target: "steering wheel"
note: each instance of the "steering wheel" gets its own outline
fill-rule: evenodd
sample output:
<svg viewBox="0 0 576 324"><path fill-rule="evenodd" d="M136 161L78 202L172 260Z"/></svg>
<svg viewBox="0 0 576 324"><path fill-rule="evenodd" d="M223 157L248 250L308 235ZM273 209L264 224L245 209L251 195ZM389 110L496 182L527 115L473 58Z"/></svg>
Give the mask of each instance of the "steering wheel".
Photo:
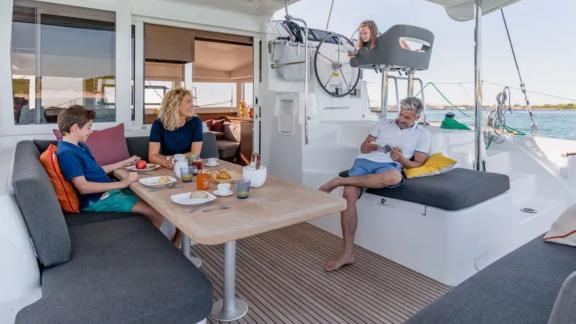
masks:
<svg viewBox="0 0 576 324"><path fill-rule="evenodd" d="M317 45L314 57L314 69L316 78L322 89L332 96L337 97L343 97L349 95L356 87L360 78L360 70L351 66L350 61L349 53L356 50L351 40L341 35L331 34L326 37Z"/></svg>

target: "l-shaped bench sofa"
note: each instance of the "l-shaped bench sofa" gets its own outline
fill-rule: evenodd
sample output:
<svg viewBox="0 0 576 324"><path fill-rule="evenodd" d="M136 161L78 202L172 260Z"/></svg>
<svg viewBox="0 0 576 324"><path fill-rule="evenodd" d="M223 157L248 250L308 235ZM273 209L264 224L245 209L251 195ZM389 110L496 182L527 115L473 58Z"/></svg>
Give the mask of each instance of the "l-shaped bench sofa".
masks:
<svg viewBox="0 0 576 324"><path fill-rule="evenodd" d="M94 213L64 214L58 202L50 180L39 160L39 155L52 141L36 141L21 141L16 147L12 181L14 194L35 248L41 273L42 298L18 311L15 322L19 324L62 323L194 323L203 321L208 315L212 306L212 285L205 275L183 255L142 215L131 213ZM148 137L127 137L129 153L147 157ZM207 145L205 150L215 149L215 138L207 137L213 146Z"/></svg>

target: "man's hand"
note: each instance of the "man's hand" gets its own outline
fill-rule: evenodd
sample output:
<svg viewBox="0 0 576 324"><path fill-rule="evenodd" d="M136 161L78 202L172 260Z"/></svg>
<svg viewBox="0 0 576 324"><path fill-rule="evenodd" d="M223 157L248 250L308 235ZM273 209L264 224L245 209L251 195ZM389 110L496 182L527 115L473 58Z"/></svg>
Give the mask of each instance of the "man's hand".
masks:
<svg viewBox="0 0 576 324"><path fill-rule="evenodd" d="M122 180L122 181L126 188L127 187L131 184L137 181L138 181L138 173L136 172L129 172L127 176Z"/></svg>
<svg viewBox="0 0 576 324"><path fill-rule="evenodd" d="M403 153L401 149L397 147L393 147L390 151L390 156L393 161L401 163L404 159L404 157Z"/></svg>

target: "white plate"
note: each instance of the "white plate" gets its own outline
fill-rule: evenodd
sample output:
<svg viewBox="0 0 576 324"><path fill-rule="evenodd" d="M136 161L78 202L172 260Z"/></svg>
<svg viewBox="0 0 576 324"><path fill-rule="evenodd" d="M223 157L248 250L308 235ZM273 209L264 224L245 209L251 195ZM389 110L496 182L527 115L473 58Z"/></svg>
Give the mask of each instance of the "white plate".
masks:
<svg viewBox="0 0 576 324"><path fill-rule="evenodd" d="M160 187L165 186L172 183L176 183L177 179L171 176L153 176L155 177L151 177L141 178L138 180L142 185L150 187ZM167 178L167 182L160 182L161 177L162 178Z"/></svg>
<svg viewBox="0 0 576 324"><path fill-rule="evenodd" d="M171 196L170 198L172 202L183 205L200 205L214 200L217 198L209 192L205 192L207 196L206 198L200 199L191 199L190 196L191 192L185 192L187 193L176 194Z"/></svg>
<svg viewBox="0 0 576 324"><path fill-rule="evenodd" d="M204 165L208 167L215 167L220 165L220 163L218 162L214 164L206 164L208 163L204 164Z"/></svg>
<svg viewBox="0 0 576 324"><path fill-rule="evenodd" d="M134 165L126 167L127 170L135 172L150 171L154 170L160 167L160 166L161 165L148 163L146 168L142 169L137 169Z"/></svg>
<svg viewBox="0 0 576 324"><path fill-rule="evenodd" d="M233 193L233 191L231 190L227 193L224 194L220 194L218 190L216 190L212 192L215 195L221 197L227 197L232 195Z"/></svg>

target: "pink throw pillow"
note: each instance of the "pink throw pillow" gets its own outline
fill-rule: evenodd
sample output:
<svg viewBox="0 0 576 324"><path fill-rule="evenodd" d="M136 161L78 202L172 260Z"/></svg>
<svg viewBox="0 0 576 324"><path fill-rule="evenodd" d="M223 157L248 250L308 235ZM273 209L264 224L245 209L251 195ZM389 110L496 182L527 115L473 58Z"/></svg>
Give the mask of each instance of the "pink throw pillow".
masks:
<svg viewBox="0 0 576 324"><path fill-rule="evenodd" d="M124 124L120 123L119 125L109 128L101 130L94 130L87 140L86 144L90 149L96 161L100 165L106 165L124 160L130 157L126 141L124 130ZM62 135L58 129L52 129L58 141L62 140Z"/></svg>
<svg viewBox="0 0 576 324"><path fill-rule="evenodd" d="M219 132L223 132L224 129L224 125L225 119L220 119L218 120L214 120L212 123L213 128L212 131Z"/></svg>
<svg viewBox="0 0 576 324"><path fill-rule="evenodd" d="M213 119L209 119L205 121L206 125L210 131L211 131L215 130L212 128L214 128L213 124L214 120Z"/></svg>

